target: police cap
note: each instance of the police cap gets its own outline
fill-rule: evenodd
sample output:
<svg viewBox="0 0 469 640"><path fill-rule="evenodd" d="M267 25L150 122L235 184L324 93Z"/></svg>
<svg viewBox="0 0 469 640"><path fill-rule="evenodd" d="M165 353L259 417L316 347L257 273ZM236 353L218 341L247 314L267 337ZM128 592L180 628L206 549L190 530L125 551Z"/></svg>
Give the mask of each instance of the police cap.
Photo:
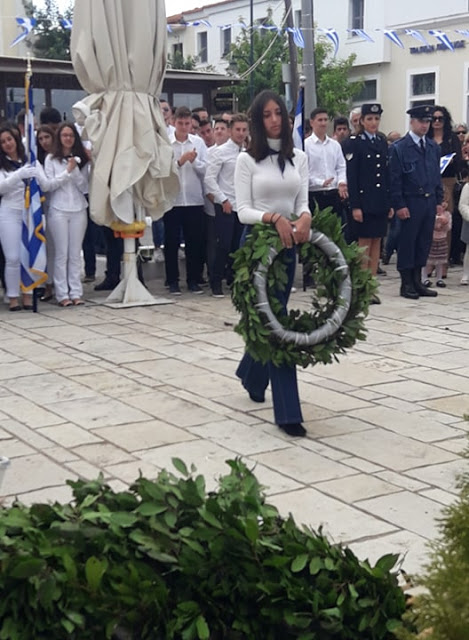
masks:
<svg viewBox="0 0 469 640"><path fill-rule="evenodd" d="M409 108L406 113L412 118L423 120L431 120L435 107L432 105L419 105Z"/></svg>
<svg viewBox="0 0 469 640"><path fill-rule="evenodd" d="M383 111L380 104L378 103L364 103L361 107L361 114L362 118L363 116L371 114L376 115L381 115Z"/></svg>

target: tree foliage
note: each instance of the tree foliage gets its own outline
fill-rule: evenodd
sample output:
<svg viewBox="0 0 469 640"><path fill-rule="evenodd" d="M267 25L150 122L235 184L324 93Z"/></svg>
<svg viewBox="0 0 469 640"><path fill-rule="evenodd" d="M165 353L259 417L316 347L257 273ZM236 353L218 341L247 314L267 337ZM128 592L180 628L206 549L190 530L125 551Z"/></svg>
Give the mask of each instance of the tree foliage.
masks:
<svg viewBox="0 0 469 640"><path fill-rule="evenodd" d="M194 56L189 56L184 58L180 51L175 51L173 56L168 56L168 68L174 69L187 70L194 70L196 66L197 60Z"/></svg>
<svg viewBox="0 0 469 640"><path fill-rule="evenodd" d="M256 65L252 73L247 75L240 84L232 89L238 96L240 110L246 110L250 103L250 87L252 82L254 96L264 89L271 89L282 95L285 91L282 79L282 65L289 62L288 41L284 31L257 29L253 33L254 65ZM335 59L332 54L332 45L326 40L320 37L315 44L316 89L318 105L327 109L331 117L348 111L354 98L361 89L361 82L350 82L349 77L355 58L354 53L345 59ZM231 48L231 60L236 63L237 70L236 75L243 77L250 67L250 29L243 29L237 41ZM271 10L262 25L273 26ZM299 62L301 62L303 51L299 50Z"/></svg>
<svg viewBox="0 0 469 640"><path fill-rule="evenodd" d="M73 10L71 2L65 11L61 11L56 0L45 0L44 4L44 8L38 8L32 0L22 0L27 17L34 17L37 21L37 25L33 32L33 36L28 44L36 57L45 59L70 60L70 41L71 31L62 27L60 22L62 18L72 19L73 14Z"/></svg>

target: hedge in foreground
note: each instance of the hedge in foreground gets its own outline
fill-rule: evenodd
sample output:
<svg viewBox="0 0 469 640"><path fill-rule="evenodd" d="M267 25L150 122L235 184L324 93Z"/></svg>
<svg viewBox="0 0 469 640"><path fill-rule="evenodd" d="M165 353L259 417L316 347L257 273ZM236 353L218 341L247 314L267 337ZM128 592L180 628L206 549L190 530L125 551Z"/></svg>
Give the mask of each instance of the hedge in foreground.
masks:
<svg viewBox="0 0 469 640"><path fill-rule="evenodd" d="M256 477L240 460L229 461L230 473L219 480L218 491L206 493L204 477L188 473L182 460L172 461L183 477L179 478L164 470L154 482L140 477L128 492L115 493L99 479L93 482L70 482L74 496L73 503L25 506L18 504L0 510L0 640L95 640L103 638L207 640L286 640L293 638L300 640L377 640L393 638L405 608L404 596L392 571L397 556L383 556L374 567L358 558L348 549L330 543L321 533L297 526L291 517L282 519L274 506L267 505Z"/></svg>

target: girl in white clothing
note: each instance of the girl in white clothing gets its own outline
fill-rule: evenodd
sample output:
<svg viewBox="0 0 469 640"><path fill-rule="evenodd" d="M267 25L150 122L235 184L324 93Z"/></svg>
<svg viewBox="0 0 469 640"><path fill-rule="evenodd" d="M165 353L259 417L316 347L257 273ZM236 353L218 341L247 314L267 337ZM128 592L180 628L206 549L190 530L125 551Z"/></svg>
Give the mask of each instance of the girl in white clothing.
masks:
<svg viewBox="0 0 469 640"><path fill-rule="evenodd" d="M6 294L9 299L9 311L18 311L22 308L19 303L20 289L20 259L23 213L25 197L25 181L35 175L35 168L26 165L25 150L18 131L9 125L0 126L0 193L1 197L0 210L0 240L5 257L5 272ZM32 299L31 294L23 294L23 308L32 310Z"/></svg>
<svg viewBox="0 0 469 640"><path fill-rule="evenodd" d="M54 252L53 239L49 228L48 219L49 196L46 196L42 202L42 206L45 223L46 251L47 253L47 270L48 278L46 284L44 293L40 300L44 301L50 301L53 297L53 274ZM46 156L53 151L55 132L49 125L42 125L36 130L37 152L37 161L44 167Z"/></svg>
<svg viewBox="0 0 469 640"><path fill-rule="evenodd" d="M461 239L466 245L463 263L463 272L461 280L461 285L469 285L469 183L466 183L463 188L459 203L459 210L463 220L461 234Z"/></svg>
<svg viewBox="0 0 469 640"><path fill-rule="evenodd" d="M50 181L49 187L50 191L48 221L54 244L55 256L53 271L54 277L55 294L59 305L64 307L84 304L82 297L83 290L80 277L81 265L81 248L87 224L87 203L84 193L88 193L88 181L89 159L82 142L73 124L65 122L58 127L53 153L46 158L45 165L46 178ZM69 178L63 182L64 174Z"/></svg>
<svg viewBox="0 0 469 640"><path fill-rule="evenodd" d="M235 188L239 219L243 223L250 225L260 222L274 226L286 251L282 252L287 265L288 283L284 289L280 288L276 295L285 312L294 276L296 257L295 245L308 241L311 224L311 215L308 204L308 164L306 154L302 151L294 149L288 113L282 99L272 91L264 91L257 95L250 109L251 129L251 141L247 151L238 155L235 172ZM275 422L289 436L300 437L307 435L303 425L295 367L285 365L278 367L271 362L263 365L246 352L240 363L236 373L253 402L264 402L266 386L271 383ZM290 219L292 214L298 217L294 222Z"/></svg>

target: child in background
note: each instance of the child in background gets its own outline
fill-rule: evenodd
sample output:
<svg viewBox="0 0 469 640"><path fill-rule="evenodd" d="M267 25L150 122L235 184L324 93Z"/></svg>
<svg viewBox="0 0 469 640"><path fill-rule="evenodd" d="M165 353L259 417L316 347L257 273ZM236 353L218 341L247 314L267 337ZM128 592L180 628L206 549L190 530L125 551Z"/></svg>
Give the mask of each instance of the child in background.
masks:
<svg viewBox="0 0 469 640"><path fill-rule="evenodd" d="M444 267L447 266L448 258L448 233L451 229L451 223L452 219L451 212L447 210L448 203L445 198L443 205L444 209L442 213L436 215L432 243L426 265L422 270L422 280L424 285L428 287L432 284L429 278L435 267L436 273L436 286L442 288L446 287L443 277Z"/></svg>

